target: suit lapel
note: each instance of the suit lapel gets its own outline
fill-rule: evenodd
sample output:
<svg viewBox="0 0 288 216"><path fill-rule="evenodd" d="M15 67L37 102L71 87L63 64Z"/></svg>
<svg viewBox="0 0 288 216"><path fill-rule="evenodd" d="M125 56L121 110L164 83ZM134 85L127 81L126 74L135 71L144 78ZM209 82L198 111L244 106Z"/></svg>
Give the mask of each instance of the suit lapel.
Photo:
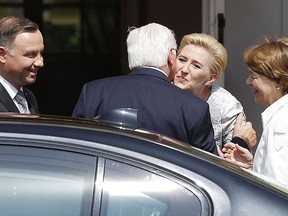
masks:
<svg viewBox="0 0 288 216"><path fill-rule="evenodd" d="M19 111L16 106L12 99L6 90L0 82L0 103L2 103L4 107L6 107L8 112L15 112L19 113Z"/></svg>
<svg viewBox="0 0 288 216"><path fill-rule="evenodd" d="M31 96L32 92L31 94L27 89L23 87L23 91L25 95L25 97L27 101L29 109L31 114L38 114L39 112L37 106L34 104L38 102L34 101L32 95Z"/></svg>
<svg viewBox="0 0 288 216"><path fill-rule="evenodd" d="M19 113L19 111L17 107L8 93L1 83L0 84L0 102L3 106L3 109L5 106L6 110L2 110L0 111L11 112ZM31 114L38 114L39 112L37 106L35 106L35 103L32 97L29 92L26 88L23 88L23 91L25 95L28 105Z"/></svg>

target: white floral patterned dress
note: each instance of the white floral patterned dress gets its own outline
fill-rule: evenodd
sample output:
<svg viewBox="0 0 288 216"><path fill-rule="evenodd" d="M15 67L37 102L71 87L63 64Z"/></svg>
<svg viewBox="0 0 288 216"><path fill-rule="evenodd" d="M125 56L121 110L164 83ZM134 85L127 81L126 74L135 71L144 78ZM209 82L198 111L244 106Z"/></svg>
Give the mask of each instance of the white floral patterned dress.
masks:
<svg viewBox="0 0 288 216"><path fill-rule="evenodd" d="M240 102L228 91L220 86L214 85L212 88L211 94L207 101L209 103L211 119L214 131L214 137L217 145L222 146L227 142L231 141L232 137L233 130L237 115L242 112L244 113L243 108Z"/></svg>

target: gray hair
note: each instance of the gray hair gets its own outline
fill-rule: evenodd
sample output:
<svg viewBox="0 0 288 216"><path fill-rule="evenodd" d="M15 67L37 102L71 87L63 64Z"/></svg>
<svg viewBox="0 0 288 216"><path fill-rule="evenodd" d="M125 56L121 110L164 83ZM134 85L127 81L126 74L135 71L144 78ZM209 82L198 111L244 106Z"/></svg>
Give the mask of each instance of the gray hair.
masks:
<svg viewBox="0 0 288 216"><path fill-rule="evenodd" d="M127 39L127 47L129 68L133 69L138 67L147 66L159 68L166 65L170 50L172 49L176 49L177 45L174 32L166 27L162 25L155 23L150 23L150 24L143 26L139 28L134 28L136 27L129 28L129 33Z"/></svg>

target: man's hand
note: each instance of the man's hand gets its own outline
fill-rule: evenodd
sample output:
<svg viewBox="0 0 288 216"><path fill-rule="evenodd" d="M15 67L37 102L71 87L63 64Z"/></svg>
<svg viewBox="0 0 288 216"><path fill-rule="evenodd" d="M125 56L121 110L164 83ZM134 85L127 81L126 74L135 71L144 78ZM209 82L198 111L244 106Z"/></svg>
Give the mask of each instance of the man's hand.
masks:
<svg viewBox="0 0 288 216"><path fill-rule="evenodd" d="M234 127L233 133L233 137L235 136L239 137L244 140L247 144L250 150L251 150L255 147L257 143L257 139L256 132L253 128L251 122L245 122L243 113L240 113L237 117Z"/></svg>
<svg viewBox="0 0 288 216"><path fill-rule="evenodd" d="M225 144L222 150L221 150L219 146L217 146L217 150L220 157L221 157L245 168L250 168L252 167L253 157L249 150L231 142Z"/></svg>

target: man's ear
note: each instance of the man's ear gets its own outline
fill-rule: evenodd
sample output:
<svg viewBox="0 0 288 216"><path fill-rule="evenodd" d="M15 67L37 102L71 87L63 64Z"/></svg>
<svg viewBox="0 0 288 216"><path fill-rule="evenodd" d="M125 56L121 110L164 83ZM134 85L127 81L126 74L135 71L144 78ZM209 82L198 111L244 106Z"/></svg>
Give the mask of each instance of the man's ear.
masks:
<svg viewBox="0 0 288 216"><path fill-rule="evenodd" d="M5 63L6 59L7 53L4 47L2 46L0 46L0 61L1 63Z"/></svg>
<svg viewBox="0 0 288 216"><path fill-rule="evenodd" d="M167 61L168 65L174 65L175 63L176 54L176 50L172 49L169 51L168 62Z"/></svg>
<svg viewBox="0 0 288 216"><path fill-rule="evenodd" d="M170 50L167 62L167 66L168 66L170 73L169 71L168 77L170 81L171 79L171 82L174 78L176 71L175 69L176 65L175 66L177 56L176 55L176 50Z"/></svg>

